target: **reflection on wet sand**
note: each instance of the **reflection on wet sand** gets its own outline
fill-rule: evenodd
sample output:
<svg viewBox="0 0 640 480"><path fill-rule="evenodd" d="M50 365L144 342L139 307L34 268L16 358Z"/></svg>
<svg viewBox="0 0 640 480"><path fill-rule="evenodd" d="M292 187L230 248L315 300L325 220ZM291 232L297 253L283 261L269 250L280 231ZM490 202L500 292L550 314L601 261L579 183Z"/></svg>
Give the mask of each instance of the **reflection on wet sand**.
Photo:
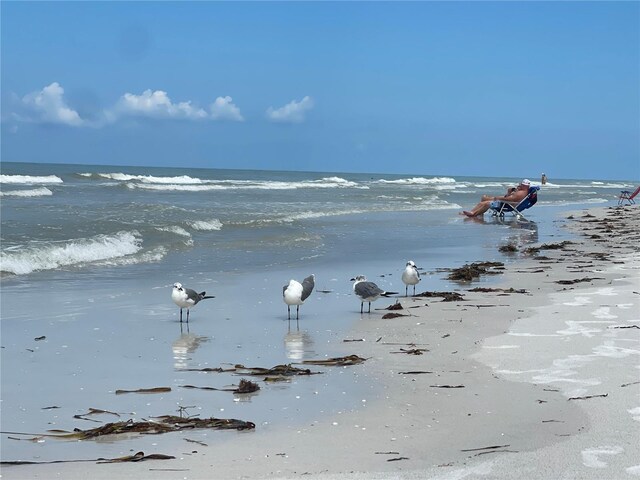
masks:
<svg viewBox="0 0 640 480"><path fill-rule="evenodd" d="M304 360L305 354L310 354L312 357L315 353L312 349L314 343L310 334L305 331L300 331L298 322L293 330L289 321L288 331L284 337L284 341L287 358L294 362L300 362Z"/></svg>
<svg viewBox="0 0 640 480"><path fill-rule="evenodd" d="M191 358L190 356L196 351L201 344L209 341L209 337L195 335L197 334L190 333L188 324L184 329L181 323L181 334L172 344L172 348L174 360L174 368L178 370L188 368L188 362Z"/></svg>

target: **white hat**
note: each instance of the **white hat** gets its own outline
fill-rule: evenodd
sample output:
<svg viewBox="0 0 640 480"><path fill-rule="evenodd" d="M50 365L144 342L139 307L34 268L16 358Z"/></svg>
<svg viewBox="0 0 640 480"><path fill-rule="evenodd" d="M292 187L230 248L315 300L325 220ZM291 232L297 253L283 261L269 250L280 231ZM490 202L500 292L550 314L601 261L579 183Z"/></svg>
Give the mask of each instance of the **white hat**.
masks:
<svg viewBox="0 0 640 480"><path fill-rule="evenodd" d="M521 185L530 186L530 181L527 179L523 179L520 183Z"/></svg>

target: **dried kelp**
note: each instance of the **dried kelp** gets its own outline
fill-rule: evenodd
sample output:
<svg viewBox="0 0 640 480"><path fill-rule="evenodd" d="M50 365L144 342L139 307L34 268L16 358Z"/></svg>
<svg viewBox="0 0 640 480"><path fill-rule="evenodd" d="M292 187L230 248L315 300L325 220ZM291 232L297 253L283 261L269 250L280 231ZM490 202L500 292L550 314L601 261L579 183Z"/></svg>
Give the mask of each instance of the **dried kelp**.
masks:
<svg viewBox="0 0 640 480"><path fill-rule="evenodd" d="M459 293L455 292L440 292L434 291L432 292L427 291L414 295L417 297L442 297L444 302L460 301L464 300L464 296Z"/></svg>
<svg viewBox="0 0 640 480"><path fill-rule="evenodd" d="M307 364L325 366L345 366L356 365L365 362L367 359L360 357L357 355L351 355L343 357L336 357L327 359L315 360L304 360L302 364Z"/></svg>
<svg viewBox="0 0 640 480"><path fill-rule="evenodd" d="M585 282L590 282L594 280L604 280L604 278L600 277L592 277L594 278L587 277L583 277L585 278L570 280L559 280L554 283L557 283L563 285L568 285Z"/></svg>
<svg viewBox="0 0 640 480"><path fill-rule="evenodd" d="M478 292L487 293L492 292L515 293L525 294L528 293L525 289L515 289L511 287L507 289L497 288L475 287L477 288L469 289L466 291L473 292Z"/></svg>
<svg viewBox="0 0 640 480"><path fill-rule="evenodd" d="M204 387L200 387L189 385L182 385L181 388L193 389L197 389L219 391L223 391L230 392L238 394L251 393L258 391L260 388L258 384L254 382L243 379L241 379L238 386L234 388L226 388Z"/></svg>
<svg viewBox="0 0 640 480"><path fill-rule="evenodd" d="M109 463L115 463L138 462L152 460L164 460L175 459L175 457L173 456L161 454L152 454L146 455L141 451L133 455L131 455L109 459L105 458L74 460L39 461L4 461L0 462L0 465L22 465L45 464L72 463L86 462Z"/></svg>
<svg viewBox="0 0 640 480"><path fill-rule="evenodd" d="M413 355L421 355L425 352L427 352L430 350L423 348L416 348L408 349L400 348L400 350L399 351L389 352L394 354L403 353Z"/></svg>
<svg viewBox="0 0 640 480"><path fill-rule="evenodd" d="M214 368L208 367L200 369L195 368L183 369L179 371L196 371L203 372L226 373L235 373L239 375L278 377L287 377L301 375L310 375L319 374L323 372L313 372L308 369L303 369L295 367L290 364L277 365L271 368L255 367L246 367L240 364L236 364L233 368L224 369L220 368Z"/></svg>
<svg viewBox="0 0 640 480"><path fill-rule="evenodd" d="M84 417L86 417L90 415L103 414L107 414L114 415L120 418L120 414L113 412L105 410L93 408L89 408L89 410L87 413L74 415L73 418L77 419L93 421L97 421L95 420Z"/></svg>
<svg viewBox="0 0 640 480"><path fill-rule="evenodd" d="M253 376L286 377L302 375L310 375L319 374L323 372L313 372L308 369L304 369L295 367L290 364L283 364L281 365L277 365L271 368L251 367L245 367L242 365L236 365L236 373Z"/></svg>
<svg viewBox="0 0 640 480"><path fill-rule="evenodd" d="M133 390L125 390L119 389L115 391L116 396L117 395L131 393L151 394L160 393L166 393L171 391L171 387L156 387L154 388L144 388Z"/></svg>
<svg viewBox="0 0 640 480"><path fill-rule="evenodd" d="M518 251L518 249L517 245L513 244L506 244L508 245L503 245L498 248L499 251L505 253L514 253Z"/></svg>
<svg viewBox="0 0 640 480"><path fill-rule="evenodd" d="M171 415L157 417L155 421L143 421L135 422L131 420L106 424L103 426L92 429L84 430L76 429L72 432L54 435L54 437L68 439L77 439L81 440L101 437L107 435L129 434L133 433L146 434L159 434L184 430L201 429L231 429L240 430L255 429L255 423L234 419L220 419L212 417L207 419L182 417Z"/></svg>
<svg viewBox="0 0 640 480"><path fill-rule="evenodd" d="M409 315L397 313L390 313L392 312L385 314L382 317L382 319L391 319L401 317L405 317L409 316Z"/></svg>
<svg viewBox="0 0 640 480"><path fill-rule="evenodd" d="M402 304L398 302L395 303L386 307L386 310L402 310L403 308Z"/></svg>
<svg viewBox="0 0 640 480"><path fill-rule="evenodd" d="M497 268L503 268L504 264L501 262L478 262L470 264L452 270L448 278L449 280L460 281L470 281L482 275L503 273L495 270Z"/></svg>
<svg viewBox="0 0 640 480"><path fill-rule="evenodd" d="M529 247L524 250L524 254L525 253L530 255L539 253L542 250L554 250L558 249L560 250L564 249L569 245L575 244L572 242L567 240L558 243L544 244L540 246L536 247Z"/></svg>

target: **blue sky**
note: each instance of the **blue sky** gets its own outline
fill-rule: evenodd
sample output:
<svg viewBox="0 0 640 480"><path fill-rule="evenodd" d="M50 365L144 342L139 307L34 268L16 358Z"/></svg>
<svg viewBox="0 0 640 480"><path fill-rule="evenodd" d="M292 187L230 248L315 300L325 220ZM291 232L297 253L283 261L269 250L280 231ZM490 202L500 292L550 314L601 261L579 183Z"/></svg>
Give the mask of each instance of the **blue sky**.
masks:
<svg viewBox="0 0 640 480"><path fill-rule="evenodd" d="M522 176L545 171L550 178L640 179L640 2L35 2L2 2L1 7L1 160L10 161L395 173L441 175Z"/></svg>

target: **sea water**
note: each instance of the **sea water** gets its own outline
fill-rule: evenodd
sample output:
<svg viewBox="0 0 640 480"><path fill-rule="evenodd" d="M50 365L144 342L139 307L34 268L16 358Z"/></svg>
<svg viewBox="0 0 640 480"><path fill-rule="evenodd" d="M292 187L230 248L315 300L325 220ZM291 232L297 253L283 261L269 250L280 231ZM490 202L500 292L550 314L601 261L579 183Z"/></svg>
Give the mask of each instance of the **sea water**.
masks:
<svg viewBox="0 0 640 480"><path fill-rule="evenodd" d="M379 393L358 367L310 367L321 374L274 384L262 383L258 394L240 396L225 392L184 389L184 385L224 387L238 383L240 376L191 371L198 368L265 367L357 353L357 342L349 343L349 330L395 300L380 300L373 305L371 314L360 315L360 301L353 295L351 278L362 273L385 290L405 293L400 275L407 260L414 260L423 273L417 292L461 289L447 278L445 269L483 260L512 261L497 249L508 242L521 246L566 238L569 234L558 227L558 213L564 209L614 204L620 190L633 187L630 181L553 180L542 187L537 205L525 212L528 221L465 218L458 211L472 207L482 194L501 194L519 178L295 172L11 163L3 162L1 173L0 329L2 348L2 431L41 433L48 429L92 428L110 421L178 413L253 421L259 430L300 425L363 407ZM29 442L14 440L2 435L2 460L39 460L124 455L136 450L172 452L167 442L176 441L173 435L102 444L87 441L72 449L56 440ZM300 281L312 273L317 277L314 294L300 307L300 320L288 320L281 289L292 277ZM179 322L179 309L169 299L174 281L214 296L191 309L189 324ZM114 395L116 390L161 387L171 387L170 393ZM225 432L197 432L190 436L210 444L224 440ZM120 414L76 419L93 407Z"/></svg>

